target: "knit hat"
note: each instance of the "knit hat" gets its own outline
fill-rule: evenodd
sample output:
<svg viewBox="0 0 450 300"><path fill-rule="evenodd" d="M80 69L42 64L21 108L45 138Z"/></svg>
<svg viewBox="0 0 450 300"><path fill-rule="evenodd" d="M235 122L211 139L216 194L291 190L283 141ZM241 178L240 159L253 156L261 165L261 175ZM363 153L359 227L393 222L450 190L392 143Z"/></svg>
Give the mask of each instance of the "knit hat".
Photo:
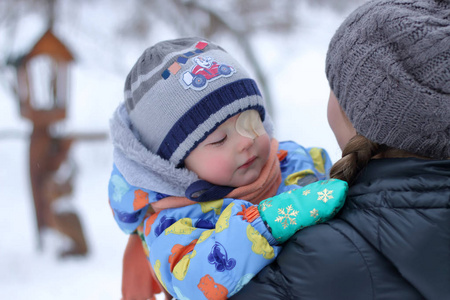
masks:
<svg viewBox="0 0 450 300"><path fill-rule="evenodd" d="M221 124L234 115L246 110L253 109L259 112L261 119L265 120L265 112L263 99L255 81L251 79L245 70L221 47L211 42L197 38L183 38L174 40L163 41L145 50L128 75L125 84L125 101L132 125L143 145L154 153L178 166L182 164L187 155L202 141Z"/></svg>
<svg viewBox="0 0 450 300"><path fill-rule="evenodd" d="M443 159L450 157L450 0L378 0L368 2L357 9L348 17L338 29L330 43L326 61L326 71L329 83L341 106L358 133L375 142L431 158Z"/></svg>

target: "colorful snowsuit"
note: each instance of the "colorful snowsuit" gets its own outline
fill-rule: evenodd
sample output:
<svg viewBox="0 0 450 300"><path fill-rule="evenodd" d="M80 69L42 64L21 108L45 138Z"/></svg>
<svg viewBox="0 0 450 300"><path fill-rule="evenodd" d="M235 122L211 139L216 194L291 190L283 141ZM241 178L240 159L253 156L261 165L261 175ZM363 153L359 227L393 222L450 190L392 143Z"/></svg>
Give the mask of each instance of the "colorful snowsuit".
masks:
<svg viewBox="0 0 450 300"><path fill-rule="evenodd" d="M167 291L178 299L225 299L233 295L265 266L274 260L281 248L260 216L251 218L251 208L257 207L248 201L228 198L204 202L179 208L173 208L154 213L150 204L169 196L161 192L130 183L129 179L133 181L142 180L142 176L132 176L137 172L144 172L141 164L135 164L139 158L134 152L133 145L125 139L118 144L115 140L115 161L109 185L109 201L116 221L121 229L127 234L139 232L144 242L147 254L156 276ZM314 181L327 179L331 162L325 150L317 148L305 148L293 142L280 142L279 147L280 165L282 181L278 189L277 194L291 191ZM122 170L117 166L117 162L122 165ZM330 211L327 216L335 214ZM124 165L124 160L130 163ZM154 165L149 163L146 167ZM125 152L130 148L130 153Z"/></svg>
<svg viewBox="0 0 450 300"><path fill-rule="evenodd" d="M183 290L194 291L193 286L198 286L198 293L190 293L190 299L201 299L202 293L219 293L223 290L228 297L235 293L263 267L273 261L280 249L276 241L260 218L250 224L237 215L243 210L242 206L248 207L253 206L250 202L228 198L215 201L205 202L185 207L164 210L144 219L150 204L166 196L156 192L129 185L118 169L114 165L109 188L110 202L116 220L122 230L127 233L135 231L143 223L143 236L151 254L150 261L159 280L168 291L180 299L184 299ZM331 163L325 150L314 148L306 149L292 142L282 142L279 147L287 155L281 160L282 182L276 194L299 188L296 183L306 183L326 179ZM198 263L198 273L211 274L209 270L212 266L216 270L214 276L206 275L199 280L196 276L185 276L190 262L195 256L203 258L204 263ZM242 257L247 263L237 264ZM215 239L208 239L211 235L215 235ZM231 285L234 290L228 290ZM159 249L163 250L159 256ZM224 272L234 270L234 272Z"/></svg>

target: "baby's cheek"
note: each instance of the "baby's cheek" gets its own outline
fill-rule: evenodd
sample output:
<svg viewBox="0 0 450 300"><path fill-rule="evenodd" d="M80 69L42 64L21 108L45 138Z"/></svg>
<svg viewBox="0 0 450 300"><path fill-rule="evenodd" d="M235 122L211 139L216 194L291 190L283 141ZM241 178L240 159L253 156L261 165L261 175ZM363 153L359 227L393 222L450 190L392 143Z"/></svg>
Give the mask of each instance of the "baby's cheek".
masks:
<svg viewBox="0 0 450 300"><path fill-rule="evenodd" d="M229 163L223 160L219 159L215 158L217 159L209 159L205 162L208 169L207 174L208 172L208 179L204 179L214 184L223 185L228 185L231 179L232 171Z"/></svg>
<svg viewBox="0 0 450 300"><path fill-rule="evenodd" d="M267 133L263 135L258 137L257 139L258 149L258 153L262 159L263 158L266 161L268 158L270 154L270 147L271 145L270 138Z"/></svg>

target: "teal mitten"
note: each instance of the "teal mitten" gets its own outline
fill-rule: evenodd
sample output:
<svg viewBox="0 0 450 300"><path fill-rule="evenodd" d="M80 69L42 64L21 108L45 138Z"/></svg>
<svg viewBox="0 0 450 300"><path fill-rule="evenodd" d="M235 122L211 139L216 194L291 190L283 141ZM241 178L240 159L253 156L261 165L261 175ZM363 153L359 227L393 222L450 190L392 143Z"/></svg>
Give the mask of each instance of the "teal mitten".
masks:
<svg viewBox="0 0 450 300"><path fill-rule="evenodd" d="M324 222L330 220L343 206L346 196L348 188L347 182L336 179L331 179L314 182L302 188L283 193L265 200L259 204L258 209L262 219L270 229L273 236L280 244L289 239L295 232L305 227Z"/></svg>

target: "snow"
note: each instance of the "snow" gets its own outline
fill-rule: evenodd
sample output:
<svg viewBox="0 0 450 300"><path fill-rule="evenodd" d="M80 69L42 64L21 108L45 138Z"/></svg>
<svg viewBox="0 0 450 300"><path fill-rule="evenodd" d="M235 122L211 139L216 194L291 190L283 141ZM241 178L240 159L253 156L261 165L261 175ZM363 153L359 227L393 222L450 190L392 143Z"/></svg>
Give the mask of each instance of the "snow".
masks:
<svg viewBox="0 0 450 300"><path fill-rule="evenodd" d="M43 234L44 247L42 251L38 251L33 207L28 174L28 137L31 127L29 122L20 118L15 100L5 84L0 84L0 156L2 160L0 171L0 290L1 298L18 300L25 299L120 299L122 255L127 238L114 223L107 200L107 185L112 163L112 158L110 141L78 142L72 147L72 155L78 166L78 171L72 203L81 219L89 247L89 255L84 258L58 259L57 252L68 243L56 232L48 231ZM280 140L294 140L305 146L325 147L334 161L338 159L340 151L326 120L326 108L329 90L324 73L324 61L328 42L343 17L326 11L307 9L302 12L300 17L304 20L296 33L288 36L259 35L252 41L259 56L263 58L263 68L268 76L272 91L276 136ZM59 129L63 132L107 132L109 119L114 109L122 100L122 87L127 72L143 49L122 47L110 53L101 47L102 43L96 43L80 29L63 27L60 31L78 59L72 70L71 81L71 101L68 119ZM38 27L32 17L19 31L22 43ZM218 42L241 60L237 46L226 40ZM100 8L89 10L87 17L94 18L105 14ZM105 34L105 28L96 28L94 32ZM6 42L0 38L1 45L4 50ZM88 2L79 2L85 6ZM106 43L107 47L114 46Z"/></svg>

